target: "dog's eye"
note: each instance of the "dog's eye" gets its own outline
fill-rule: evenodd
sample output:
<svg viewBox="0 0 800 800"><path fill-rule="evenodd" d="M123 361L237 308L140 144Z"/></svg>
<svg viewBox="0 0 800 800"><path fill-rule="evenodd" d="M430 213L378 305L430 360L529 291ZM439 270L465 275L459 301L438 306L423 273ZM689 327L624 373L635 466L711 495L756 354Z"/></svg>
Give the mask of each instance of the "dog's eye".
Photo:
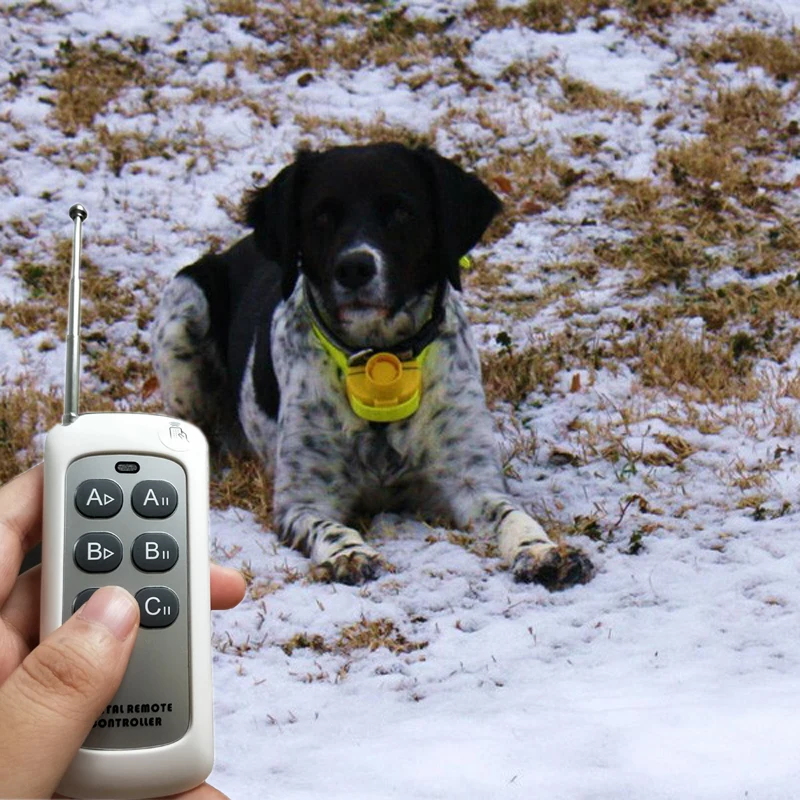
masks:
<svg viewBox="0 0 800 800"><path fill-rule="evenodd" d="M321 232L328 231L337 224L338 216L338 210L336 205L330 201L326 200L318 203L312 206L308 219L312 227Z"/></svg>
<svg viewBox="0 0 800 800"><path fill-rule="evenodd" d="M333 215L331 211L327 209L320 209L313 214L312 221L313 226L318 229L325 229L331 226L333 222Z"/></svg>
<svg viewBox="0 0 800 800"><path fill-rule="evenodd" d="M410 222L412 218L412 214L406 207L399 205L394 205L389 210L387 216L387 222L391 225L402 225Z"/></svg>

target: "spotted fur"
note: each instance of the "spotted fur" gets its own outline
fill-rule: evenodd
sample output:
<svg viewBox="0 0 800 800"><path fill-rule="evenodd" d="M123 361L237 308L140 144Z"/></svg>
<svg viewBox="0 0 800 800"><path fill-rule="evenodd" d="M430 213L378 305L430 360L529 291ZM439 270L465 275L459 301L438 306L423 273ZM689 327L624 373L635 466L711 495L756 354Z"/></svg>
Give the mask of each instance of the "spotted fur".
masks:
<svg viewBox="0 0 800 800"><path fill-rule="evenodd" d="M154 368L161 387L164 404L177 416L193 420L206 429L215 426L217 414L223 403L219 395L224 382L224 368L216 348L208 338L209 324L209 306L207 298L196 282L188 278L176 277L164 290L152 333L152 346L157 353L168 353L168 358L154 358Z"/></svg>
<svg viewBox="0 0 800 800"><path fill-rule="evenodd" d="M272 282L283 286L284 301L274 301L259 324L247 328L248 340L219 385L238 385L237 426L255 453L275 471L274 517L281 540L310 557L319 576L347 583L359 583L379 575L384 561L352 525L355 517L393 510L436 521L447 520L458 529L478 528L495 536L502 556L519 581L537 581L555 590L590 579L593 569L587 558L574 548L554 544L542 528L508 493L499 457L493 421L485 402L478 351L472 337L457 282L451 274L444 295L444 321L424 363L422 399L418 411L405 420L391 423L371 423L354 415L344 392L342 373L312 332L307 293L313 293L318 306L326 301L318 278L311 282L302 268L298 279L287 284L285 271L272 267ZM235 320L213 317L214 289L225 294L230 309L234 289L220 288L219 277L240 263L224 254L220 263L199 262L176 278L165 293L154 326L154 357L166 404L172 410L198 422L215 417L214 406L233 401L208 391L206 376L220 376L221 343L236 338ZM393 315L358 314L360 344L385 346L412 333L430 313L435 291L429 287L410 297ZM343 254L370 252L380 266L374 281L392 280L393 257L377 241L355 242L351 238L339 250ZM275 414L267 407L273 398L263 389L265 368L274 369L279 401ZM270 344L268 362L263 348L266 327ZM252 297L252 281L238 294ZM220 320L227 326L220 337Z"/></svg>

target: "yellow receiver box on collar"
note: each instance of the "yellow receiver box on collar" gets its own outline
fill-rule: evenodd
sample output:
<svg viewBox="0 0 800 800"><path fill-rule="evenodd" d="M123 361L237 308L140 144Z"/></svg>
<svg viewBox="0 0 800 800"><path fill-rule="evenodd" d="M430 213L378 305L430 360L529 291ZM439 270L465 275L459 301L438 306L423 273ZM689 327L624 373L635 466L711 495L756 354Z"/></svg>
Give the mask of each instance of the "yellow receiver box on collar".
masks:
<svg viewBox="0 0 800 800"><path fill-rule="evenodd" d="M422 367L431 345L423 350L416 359L401 361L395 354L384 352L375 353L364 363L352 365L346 354L329 341L316 324L312 323L313 331L325 349L345 375L345 390L352 409L357 416L368 421L381 422L394 422L408 418L416 412L420 405L422 392Z"/></svg>

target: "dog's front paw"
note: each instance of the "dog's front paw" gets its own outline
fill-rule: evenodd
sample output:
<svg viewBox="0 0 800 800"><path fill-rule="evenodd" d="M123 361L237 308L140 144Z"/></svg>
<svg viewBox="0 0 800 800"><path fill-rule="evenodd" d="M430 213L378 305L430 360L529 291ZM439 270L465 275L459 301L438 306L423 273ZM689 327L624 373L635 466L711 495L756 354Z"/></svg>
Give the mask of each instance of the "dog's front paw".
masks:
<svg viewBox="0 0 800 800"><path fill-rule="evenodd" d="M512 569L516 581L527 583L538 583L551 591L562 590L578 584L586 583L594 576L594 568L590 560L582 551L570 546L562 544L549 547L537 547L524 550L515 558Z"/></svg>
<svg viewBox="0 0 800 800"><path fill-rule="evenodd" d="M359 585L375 579L387 568L386 561L375 551L371 549L367 551L353 550L340 554L327 561L313 567L311 571L311 576L314 580L322 582L336 582L351 585Z"/></svg>

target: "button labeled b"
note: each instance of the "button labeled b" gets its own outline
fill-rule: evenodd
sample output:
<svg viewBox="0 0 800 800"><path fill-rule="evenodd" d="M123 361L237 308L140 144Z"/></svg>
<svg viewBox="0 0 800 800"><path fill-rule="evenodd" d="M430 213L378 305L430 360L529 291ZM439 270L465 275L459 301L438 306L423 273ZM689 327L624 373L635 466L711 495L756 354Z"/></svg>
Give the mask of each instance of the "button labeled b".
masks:
<svg viewBox="0 0 800 800"><path fill-rule="evenodd" d="M139 570L146 572L165 572L171 569L177 561L179 555L177 541L167 533L159 532L148 532L138 536L134 542L132 549L132 558L135 565Z"/></svg>
<svg viewBox="0 0 800 800"><path fill-rule="evenodd" d="M113 571L120 565L123 554L123 547L119 538L111 532L93 532L82 535L77 541L74 548L74 559L78 567L85 572L94 573L105 573Z"/></svg>

